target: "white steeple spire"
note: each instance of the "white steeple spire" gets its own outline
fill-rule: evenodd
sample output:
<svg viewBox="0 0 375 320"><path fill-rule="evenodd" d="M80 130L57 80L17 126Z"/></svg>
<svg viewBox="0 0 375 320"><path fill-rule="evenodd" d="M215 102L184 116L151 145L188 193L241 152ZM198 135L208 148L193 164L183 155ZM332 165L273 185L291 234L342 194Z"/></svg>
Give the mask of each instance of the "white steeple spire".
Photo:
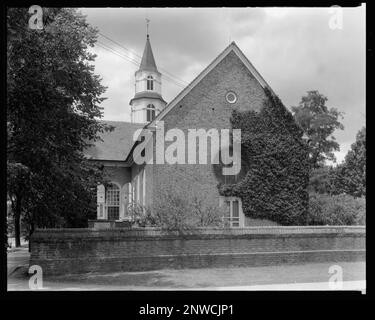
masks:
<svg viewBox="0 0 375 320"><path fill-rule="evenodd" d="M131 116L132 122L141 123L151 122L155 117L165 106L167 104L162 97L161 92L161 74L158 70L155 61L151 46L148 27L150 19L146 19L147 27L146 42L140 66L135 75L135 96L130 100L131 110Z"/></svg>

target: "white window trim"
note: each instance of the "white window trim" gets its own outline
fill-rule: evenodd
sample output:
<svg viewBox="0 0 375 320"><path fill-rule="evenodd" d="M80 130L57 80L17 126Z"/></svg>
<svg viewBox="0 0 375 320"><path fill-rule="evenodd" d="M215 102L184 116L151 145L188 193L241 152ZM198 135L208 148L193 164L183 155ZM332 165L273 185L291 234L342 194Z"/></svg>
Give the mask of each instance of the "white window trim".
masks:
<svg viewBox="0 0 375 320"><path fill-rule="evenodd" d="M227 102L231 104L232 104L236 103L237 99L237 94L235 92L231 91L227 92L227 93L225 97ZM229 97L231 95L235 96L234 97L234 100L230 100Z"/></svg>
<svg viewBox="0 0 375 320"><path fill-rule="evenodd" d="M230 228L240 228L244 227L245 219L242 208L242 202L240 198L238 197L220 197L219 204L220 206L224 206L225 201L229 201L230 203L230 219L232 219L233 203L233 201L238 201L239 205L239 226L232 226L232 221L230 221ZM225 218L223 216L223 222Z"/></svg>
<svg viewBox="0 0 375 320"><path fill-rule="evenodd" d="M122 189L119 183L112 181L109 183L112 184L116 185L119 189L119 218L117 221L121 220L122 214ZM105 198L104 209L104 211L105 219L108 220L108 210L107 199ZM105 190L105 197L106 197L107 193L107 187Z"/></svg>

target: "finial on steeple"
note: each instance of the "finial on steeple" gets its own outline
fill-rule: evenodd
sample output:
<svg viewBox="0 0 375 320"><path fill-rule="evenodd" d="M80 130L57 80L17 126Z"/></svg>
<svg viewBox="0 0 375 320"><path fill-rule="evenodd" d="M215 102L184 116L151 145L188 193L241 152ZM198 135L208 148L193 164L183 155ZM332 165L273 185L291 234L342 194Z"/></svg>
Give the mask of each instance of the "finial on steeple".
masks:
<svg viewBox="0 0 375 320"><path fill-rule="evenodd" d="M147 38L148 40L149 38L149 25L150 19L146 18L145 21L146 19L146 29L147 31L146 30Z"/></svg>
<svg viewBox="0 0 375 320"><path fill-rule="evenodd" d="M146 19L147 25L147 38L144 51L143 54L139 70L146 70L156 72L158 72L155 61L152 51L151 44L149 39L148 28L150 19Z"/></svg>

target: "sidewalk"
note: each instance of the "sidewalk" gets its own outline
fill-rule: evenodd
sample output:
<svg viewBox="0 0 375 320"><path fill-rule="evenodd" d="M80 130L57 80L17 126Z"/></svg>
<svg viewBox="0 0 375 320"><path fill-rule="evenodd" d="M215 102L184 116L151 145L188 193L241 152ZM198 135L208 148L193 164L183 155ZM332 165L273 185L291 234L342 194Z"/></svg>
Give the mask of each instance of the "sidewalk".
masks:
<svg viewBox="0 0 375 320"><path fill-rule="evenodd" d="M307 291L326 291L333 290L360 291L364 294L366 291L366 280L360 280L358 281L343 281L341 287L330 287L328 282L299 283L277 284L263 285L245 286L223 287L216 287L212 288L208 287L199 289L202 290L235 291L239 290L248 291Z"/></svg>

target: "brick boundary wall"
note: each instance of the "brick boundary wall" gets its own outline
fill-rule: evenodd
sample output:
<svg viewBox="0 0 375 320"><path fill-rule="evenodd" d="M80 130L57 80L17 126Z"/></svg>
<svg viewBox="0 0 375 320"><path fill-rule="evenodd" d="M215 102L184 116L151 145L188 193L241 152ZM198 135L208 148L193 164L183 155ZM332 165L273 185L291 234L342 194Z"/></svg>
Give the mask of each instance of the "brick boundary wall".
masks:
<svg viewBox="0 0 375 320"><path fill-rule="evenodd" d="M154 228L129 229L125 228L97 229L37 229L31 237L31 252L30 265L41 265L44 276L94 272L101 273L124 271L133 271L154 270L166 268L185 268L251 266L259 266L283 264L296 264L316 262L365 261L365 226L323 226L281 227L274 227L251 227L235 229L203 228L187 231L182 234L175 231L164 231Z"/></svg>

